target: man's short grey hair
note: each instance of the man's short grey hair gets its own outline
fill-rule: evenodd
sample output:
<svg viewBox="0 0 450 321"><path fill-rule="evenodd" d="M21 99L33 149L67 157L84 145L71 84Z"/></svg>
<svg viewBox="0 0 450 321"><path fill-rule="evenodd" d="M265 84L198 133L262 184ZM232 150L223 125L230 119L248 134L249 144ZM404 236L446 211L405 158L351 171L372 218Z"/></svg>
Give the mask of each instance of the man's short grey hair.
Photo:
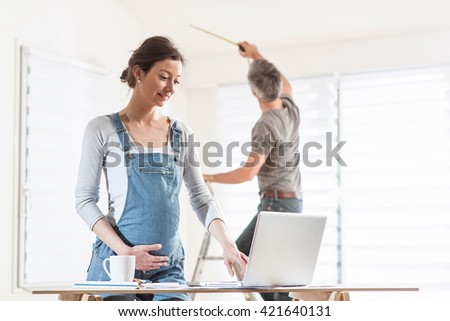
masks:
<svg viewBox="0 0 450 321"><path fill-rule="evenodd" d="M268 61L264 59L257 59L252 62L247 75L249 84L256 97L261 100L266 102L275 100L280 96L281 90L281 75L277 68L273 64Z"/></svg>

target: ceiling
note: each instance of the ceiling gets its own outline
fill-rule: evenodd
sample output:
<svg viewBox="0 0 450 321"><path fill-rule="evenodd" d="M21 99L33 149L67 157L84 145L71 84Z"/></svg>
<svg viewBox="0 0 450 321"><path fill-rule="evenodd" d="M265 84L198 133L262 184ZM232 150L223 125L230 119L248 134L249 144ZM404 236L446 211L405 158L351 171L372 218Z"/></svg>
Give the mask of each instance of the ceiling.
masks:
<svg viewBox="0 0 450 321"><path fill-rule="evenodd" d="M121 5L147 29L149 35L165 35L171 37L188 57L224 54L236 51L236 46L194 29L189 25L195 25L235 42L246 40L264 48L286 47L296 45L344 41L445 29L450 29L450 0L264 0L171 0L167 1L157 0L118 0Z"/></svg>

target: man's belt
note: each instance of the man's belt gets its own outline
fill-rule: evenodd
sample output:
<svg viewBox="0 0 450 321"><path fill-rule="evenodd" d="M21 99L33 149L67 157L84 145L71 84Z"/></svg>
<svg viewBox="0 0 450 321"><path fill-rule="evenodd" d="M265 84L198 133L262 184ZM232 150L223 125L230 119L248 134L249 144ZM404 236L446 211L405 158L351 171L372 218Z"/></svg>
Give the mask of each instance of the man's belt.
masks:
<svg viewBox="0 0 450 321"><path fill-rule="evenodd" d="M265 197L278 198L296 199L300 199L300 197L299 193L293 192L287 192L279 191L273 190L275 191L265 191L260 193L260 195L261 199Z"/></svg>

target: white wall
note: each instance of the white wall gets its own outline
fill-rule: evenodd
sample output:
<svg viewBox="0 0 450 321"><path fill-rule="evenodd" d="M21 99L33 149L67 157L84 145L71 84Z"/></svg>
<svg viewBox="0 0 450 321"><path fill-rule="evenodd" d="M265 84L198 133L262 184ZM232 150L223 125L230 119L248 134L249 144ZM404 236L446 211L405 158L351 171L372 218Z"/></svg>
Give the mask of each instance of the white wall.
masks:
<svg viewBox="0 0 450 321"><path fill-rule="evenodd" d="M336 72L357 72L445 63L450 63L450 29L430 32L416 33L390 37L376 38L308 45L295 46L279 48L259 48L266 58L274 62L287 77L296 77L320 75ZM236 51L235 55L199 57L190 60L190 70L188 84L190 88L211 87L218 84L242 82L246 81L247 62Z"/></svg>
<svg viewBox="0 0 450 321"><path fill-rule="evenodd" d="M116 1L106 0L90 0L70 1L50 0L30 1L22 0L8 1L0 0L0 50L1 54L0 65L1 74L0 81L0 102L2 117L2 126L0 126L0 136L2 151L0 162L2 177L0 184L1 221L0 228L0 240L3 258L0 267L0 300L44 299L44 297L32 297L16 289L15 270L17 266L14 244L17 237L15 192L17 188L15 172L17 160L14 156L17 149L17 139L18 131L16 119L18 110L17 89L17 72L18 54L15 47L17 42L68 61L79 61L105 68L117 76L117 90L112 91L120 101L127 102L127 89L119 80L119 75L127 63L130 49L134 48L148 35ZM111 106L112 111L120 106Z"/></svg>

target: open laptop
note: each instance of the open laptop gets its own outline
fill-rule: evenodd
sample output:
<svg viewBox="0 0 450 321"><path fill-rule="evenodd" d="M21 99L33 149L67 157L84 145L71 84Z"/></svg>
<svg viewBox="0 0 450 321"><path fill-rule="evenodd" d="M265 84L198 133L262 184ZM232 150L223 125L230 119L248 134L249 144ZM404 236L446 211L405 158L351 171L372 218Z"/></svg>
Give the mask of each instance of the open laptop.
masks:
<svg viewBox="0 0 450 321"><path fill-rule="evenodd" d="M259 286L298 286L307 285L312 282L326 223L326 216L307 215L299 213L273 212L262 211L258 215L246 272L242 282L207 282L203 285L226 285Z"/></svg>

